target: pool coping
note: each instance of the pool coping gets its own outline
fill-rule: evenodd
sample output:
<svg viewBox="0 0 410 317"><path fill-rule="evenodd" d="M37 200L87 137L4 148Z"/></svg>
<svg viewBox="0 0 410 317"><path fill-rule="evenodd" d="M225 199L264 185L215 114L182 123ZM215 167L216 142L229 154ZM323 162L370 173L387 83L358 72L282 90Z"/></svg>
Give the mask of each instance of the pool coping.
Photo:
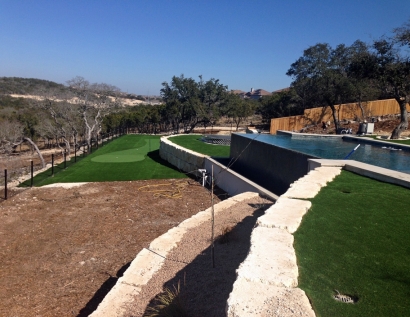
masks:
<svg viewBox="0 0 410 317"><path fill-rule="evenodd" d="M367 137L352 136L348 135L343 135L343 139L345 139L349 141L355 141L369 144L373 144L378 146L387 145L390 147L400 149L407 151L410 151L410 145L401 144L397 143L380 140Z"/></svg>
<svg viewBox="0 0 410 317"><path fill-rule="evenodd" d="M308 159L308 172L316 168L321 166L334 167L343 167L345 170L380 181L397 185L402 186L406 188L410 188L410 174L405 173L361 162L353 160L343 160L321 159Z"/></svg>
<svg viewBox="0 0 410 317"><path fill-rule="evenodd" d="M363 143L373 144L380 145L388 145L391 147L402 149L410 152L410 145L401 144L382 140L380 139L374 139L367 136L357 136L345 134L338 135L328 134L320 134L300 133L292 132L288 131L278 130L277 133L279 135L287 135L291 137L304 137L333 138L337 137L340 138L345 139L349 141L360 141Z"/></svg>

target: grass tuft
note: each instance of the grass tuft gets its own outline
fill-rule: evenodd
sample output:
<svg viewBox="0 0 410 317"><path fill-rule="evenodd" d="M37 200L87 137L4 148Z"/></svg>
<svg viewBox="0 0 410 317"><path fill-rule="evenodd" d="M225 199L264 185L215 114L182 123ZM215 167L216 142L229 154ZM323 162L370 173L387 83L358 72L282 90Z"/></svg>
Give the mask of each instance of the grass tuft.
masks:
<svg viewBox="0 0 410 317"><path fill-rule="evenodd" d="M226 244L232 241L233 235L233 231L234 227L232 226L227 226L223 228L220 235L218 236L216 240L221 244Z"/></svg>
<svg viewBox="0 0 410 317"><path fill-rule="evenodd" d="M163 292L156 297L152 306L148 306L145 313L142 317L190 317L186 311L184 303L181 296L180 287L179 281L177 286L174 285L172 289L166 287Z"/></svg>

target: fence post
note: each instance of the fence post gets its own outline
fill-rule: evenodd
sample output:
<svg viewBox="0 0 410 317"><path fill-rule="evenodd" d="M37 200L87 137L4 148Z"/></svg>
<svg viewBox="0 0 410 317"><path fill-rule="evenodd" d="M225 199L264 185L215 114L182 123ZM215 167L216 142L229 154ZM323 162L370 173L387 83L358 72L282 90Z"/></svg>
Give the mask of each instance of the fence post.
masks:
<svg viewBox="0 0 410 317"><path fill-rule="evenodd" d="M32 159L31 161L31 182L30 187L33 187L33 180L34 174L33 176L34 172L34 164Z"/></svg>
<svg viewBox="0 0 410 317"><path fill-rule="evenodd" d="M6 201L8 197L7 192L7 169L4 170L5 180L5 199Z"/></svg>

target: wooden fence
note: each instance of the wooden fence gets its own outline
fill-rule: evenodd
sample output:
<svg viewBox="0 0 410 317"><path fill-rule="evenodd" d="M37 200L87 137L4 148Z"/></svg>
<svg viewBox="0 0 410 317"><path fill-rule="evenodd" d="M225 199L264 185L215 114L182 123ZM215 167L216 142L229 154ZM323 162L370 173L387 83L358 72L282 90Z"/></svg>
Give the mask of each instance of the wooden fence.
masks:
<svg viewBox="0 0 410 317"><path fill-rule="evenodd" d="M323 121L325 122L329 121L333 122L332 112L329 107L320 107L316 108L306 109L303 115L271 119L270 134L276 134L276 130L298 131L307 126L313 124L318 124ZM365 118L377 116L381 116L391 114L396 114L400 113L399 105L395 99L383 100L371 101L362 103L362 106ZM358 119L362 118L362 111L356 102L335 106L338 120L351 119ZM410 106L407 104L407 110L410 111Z"/></svg>

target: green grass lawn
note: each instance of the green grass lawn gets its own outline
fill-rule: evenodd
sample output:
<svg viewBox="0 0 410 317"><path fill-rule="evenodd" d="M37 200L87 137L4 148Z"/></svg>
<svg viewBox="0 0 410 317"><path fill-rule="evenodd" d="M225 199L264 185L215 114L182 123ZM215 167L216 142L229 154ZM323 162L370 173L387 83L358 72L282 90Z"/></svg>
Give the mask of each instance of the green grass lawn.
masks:
<svg viewBox="0 0 410 317"><path fill-rule="evenodd" d="M112 141L83 158L79 158L76 164L73 163L74 159L67 163L68 168L64 169L62 164L55 168L55 176L51 177L51 169L48 170L34 177L34 186L40 186L53 183L84 182L121 181L152 179L183 178L188 176L180 172L167 162L163 160L159 157L159 149L160 137L147 135L126 135ZM21 186L29 186L31 181L27 181Z"/></svg>
<svg viewBox="0 0 410 317"><path fill-rule="evenodd" d="M182 136L177 136L169 138L169 141L186 148L199 153L215 157L229 157L230 153L230 146L222 145L218 145L208 144L199 140L203 137L200 135L180 135Z"/></svg>
<svg viewBox="0 0 410 317"><path fill-rule="evenodd" d="M295 234L295 246L299 268L299 287L305 291L310 299L317 316L344 316L377 317L410 316L410 190L402 187L380 182L345 171L340 175L323 189L312 201L312 208L304 217L301 225ZM348 304L335 301L332 297L336 288L340 293L358 296L357 304Z"/></svg>
<svg viewBox="0 0 410 317"><path fill-rule="evenodd" d="M366 136L372 138L376 140L387 142L398 143L396 144L410 145L410 139L406 140L398 140L384 139L380 139L376 137L378 136Z"/></svg>

